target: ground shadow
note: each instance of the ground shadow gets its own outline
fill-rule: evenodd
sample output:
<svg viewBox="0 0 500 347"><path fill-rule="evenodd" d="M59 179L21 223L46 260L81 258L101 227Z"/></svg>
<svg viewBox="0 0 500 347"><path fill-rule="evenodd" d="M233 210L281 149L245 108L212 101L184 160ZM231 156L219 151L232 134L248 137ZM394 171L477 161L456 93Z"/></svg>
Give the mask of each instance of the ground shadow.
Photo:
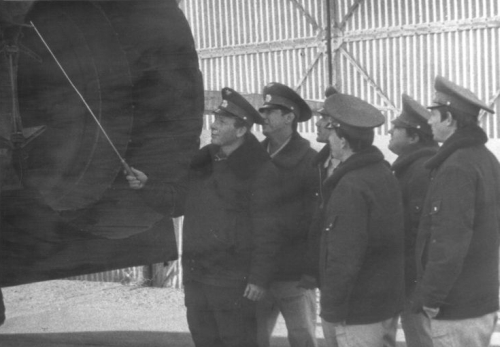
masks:
<svg viewBox="0 0 500 347"><path fill-rule="evenodd" d="M107 331L105 332L85 332L63 333L31 334L0 334L0 346L5 347L78 347L82 346L103 347L190 347L194 347L190 334L181 332L133 331ZM286 337L272 337L272 347L289 347ZM319 338L319 347L326 347L325 341Z"/></svg>

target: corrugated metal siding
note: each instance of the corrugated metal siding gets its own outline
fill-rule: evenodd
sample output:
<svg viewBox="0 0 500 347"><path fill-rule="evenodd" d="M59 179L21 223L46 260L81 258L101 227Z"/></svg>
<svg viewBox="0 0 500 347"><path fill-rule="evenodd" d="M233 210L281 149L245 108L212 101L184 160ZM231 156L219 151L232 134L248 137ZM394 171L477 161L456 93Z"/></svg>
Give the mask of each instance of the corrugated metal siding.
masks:
<svg viewBox="0 0 500 347"><path fill-rule="evenodd" d="M498 104L500 67L498 63L500 58L500 49L498 44L500 37L499 2L486 0L474 1L455 0L439 1L416 0L396 1L363 1L347 24L343 39L345 43L341 50L341 91L357 95L382 108L400 108L401 93L406 92L426 105L432 101L433 80L436 75L443 75L457 83L471 89L485 102ZM500 138L498 117L489 115L483 119L483 124L490 137ZM337 20L341 20L355 1L340 1ZM366 75L353 65L353 59L365 70ZM386 113L390 120L397 115L397 111L390 111ZM366 77L370 77L374 83L370 83Z"/></svg>
<svg viewBox="0 0 500 347"><path fill-rule="evenodd" d="M192 28L200 60L201 69L204 75L205 89L209 91L217 91L227 85L245 94L253 94L260 93L264 85L272 81L276 81L298 88L299 93L306 99L321 100L325 86L326 73L325 68L324 45L319 38L323 34L325 3L317 0L255 0L251 1L229 0L184 0L181 5ZM301 124L299 130L310 131L314 128L313 121L308 124Z"/></svg>
<svg viewBox="0 0 500 347"><path fill-rule="evenodd" d="M431 102L434 76L440 74L473 90L485 102L495 102L498 109L500 46L500 5L498 1L484 0L336 0L331 2L337 10L334 18L343 25L339 36L331 42L342 42L338 61L340 74L337 81L340 90L360 97L381 108L390 120L396 116L401 105L401 93L406 92L424 104ZM193 30L204 76L206 90L219 90L225 86L231 86L243 93L258 93L267 82L278 81L297 88L302 97L311 100L322 100L328 74L325 48L326 2L319 0L253 0L242 2L238 0L183 0L181 4ZM490 137L500 138L500 125L496 117L488 115L483 123ZM314 120L302 126L301 131L314 131ZM378 131L385 135L389 124Z"/></svg>

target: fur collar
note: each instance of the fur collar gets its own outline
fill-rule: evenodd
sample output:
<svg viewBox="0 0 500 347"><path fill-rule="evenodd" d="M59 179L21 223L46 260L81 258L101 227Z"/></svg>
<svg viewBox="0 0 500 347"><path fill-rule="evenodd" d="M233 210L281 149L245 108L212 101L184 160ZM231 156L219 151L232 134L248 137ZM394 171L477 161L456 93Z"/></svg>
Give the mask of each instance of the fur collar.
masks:
<svg viewBox="0 0 500 347"><path fill-rule="evenodd" d="M325 180L324 184L325 188L330 189L334 189L342 177L349 172L353 171L378 162L384 161L384 157L382 153L376 146L371 146L366 149L360 152L356 153L351 156L344 162L343 162L336 168L331 176Z"/></svg>
<svg viewBox="0 0 500 347"><path fill-rule="evenodd" d="M237 176L242 179L247 179L252 177L266 162L270 161L270 157L253 134L249 133L243 144L232 153L229 156L226 160L229 168ZM210 144L202 148L194 155L190 165L192 170L201 174L212 174L212 164L215 156L218 152L220 147L215 145Z"/></svg>
<svg viewBox="0 0 500 347"><path fill-rule="evenodd" d="M275 155L272 159L273 163L279 167L292 168L298 165L310 149L310 145L308 141L300 136L297 132L294 132L291 137L290 141L286 144L284 148ZM266 139L261 143L266 150L270 139Z"/></svg>
<svg viewBox="0 0 500 347"><path fill-rule="evenodd" d="M458 149L480 145L484 145L488 139L486 134L483 129L478 126L467 127L458 129L445 141L438 151L436 155L431 158L426 162L425 167L432 170L438 167L452 154Z"/></svg>
<svg viewBox="0 0 500 347"><path fill-rule="evenodd" d="M411 149L408 153L406 153L399 155L392 165L391 168L395 173L397 175L407 168L410 165L417 160L423 157L430 157L436 154L439 148L437 145L429 146L417 145Z"/></svg>

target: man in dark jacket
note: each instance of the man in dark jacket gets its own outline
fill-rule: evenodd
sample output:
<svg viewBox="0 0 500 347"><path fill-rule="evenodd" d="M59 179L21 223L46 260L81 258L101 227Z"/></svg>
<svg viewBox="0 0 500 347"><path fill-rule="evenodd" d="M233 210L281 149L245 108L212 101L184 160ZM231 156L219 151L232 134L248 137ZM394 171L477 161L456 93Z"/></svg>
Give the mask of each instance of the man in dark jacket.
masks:
<svg viewBox="0 0 500 347"><path fill-rule="evenodd" d="M385 119L378 109L355 97L337 93L327 98L323 108L330 117L330 135L328 139L331 155L341 162L330 177L325 180L322 188L326 203L323 215L320 263L321 314L325 337L329 345L350 346L395 346L398 315L402 309L404 284L403 271L403 211L398 183L379 149L372 145L374 137L374 128L383 124Z"/></svg>
<svg viewBox="0 0 500 347"><path fill-rule="evenodd" d="M392 166L392 170L399 182L402 193L404 213L405 237L405 291L406 297L405 308L401 315L402 326L405 334L405 339L407 347L432 347L432 341L430 333L430 319L424 314L411 312L410 299L416 283L416 266L415 245L422 208L430 180L429 170L424 167L424 163L437 152L438 146L433 139L432 131L427 122L430 116L429 111L408 95L402 94L402 113L392 122L393 126L389 132L391 136L388 148L398 156Z"/></svg>
<svg viewBox="0 0 500 347"><path fill-rule="evenodd" d="M269 83L263 90L264 104L259 110L263 118L262 132L266 137L262 144L271 157L280 174L281 188L279 206L280 231L283 240L278 255L278 271L265 296L257 305L258 341L260 347L270 347L270 339L280 311L284 317L288 332L288 339L292 347L317 346L315 333L316 327L316 303L315 284L311 283L307 288L299 288L299 281L304 274L315 273L317 266L312 269L306 269L304 258L307 248L308 233L318 194L319 182L311 162L317 152L310 147L310 143L297 133L297 124L311 119L312 112L308 105L294 90L280 83Z"/></svg>
<svg viewBox="0 0 500 347"><path fill-rule="evenodd" d="M280 242L275 211L279 184L278 173L269 156L250 130L253 123L263 123L260 115L243 96L229 88L223 88L222 93L223 102L215 111L215 119L211 126L212 137L211 144L201 149L192 159L188 193L184 207L183 244L183 262L185 298L188 323L196 347L257 347L255 302L261 299L275 272L275 257ZM129 177L132 187L144 185L143 174L136 171L138 178Z"/></svg>
<svg viewBox="0 0 500 347"><path fill-rule="evenodd" d="M434 346L488 346L496 321L496 312L499 308L499 291L498 272L500 216L500 165L494 155L486 148L487 136L477 123L480 109L494 113L491 109L481 101L470 91L438 75L435 81L436 92L429 121L436 141L443 143L436 155L425 164L432 172L432 179L424 205L417 240L417 260L418 280L413 301L414 311L423 311L433 319L431 323Z"/></svg>

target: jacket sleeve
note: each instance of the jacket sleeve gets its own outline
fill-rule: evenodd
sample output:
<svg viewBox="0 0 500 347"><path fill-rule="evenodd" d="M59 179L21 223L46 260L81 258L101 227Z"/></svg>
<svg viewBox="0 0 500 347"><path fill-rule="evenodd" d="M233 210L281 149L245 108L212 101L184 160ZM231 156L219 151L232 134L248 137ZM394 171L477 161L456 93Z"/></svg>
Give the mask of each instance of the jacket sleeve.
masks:
<svg viewBox="0 0 500 347"><path fill-rule="evenodd" d="M138 192L145 203L157 212L170 217L177 217L184 214L184 205L188 188L189 176L187 173L184 177L180 178L176 181L170 182L154 178L149 179L145 187Z"/></svg>
<svg viewBox="0 0 500 347"><path fill-rule="evenodd" d="M428 202L430 210L424 211L430 215L431 223L431 230L427 260L422 279L419 285L420 298L423 305L429 307L439 307L444 301L462 270L463 261L467 254L473 233L475 195L475 182L461 167L446 167L439 173L440 179L437 187L438 191L433 191Z"/></svg>
<svg viewBox="0 0 500 347"><path fill-rule="evenodd" d="M260 170L253 182L250 200L250 205L252 218L253 248L249 278L248 282L262 287L267 288L277 269L276 258L279 246L282 242L278 224L277 203L279 200L279 178L277 170L273 164L269 163Z"/></svg>
<svg viewBox="0 0 500 347"><path fill-rule="evenodd" d="M369 207L360 189L349 182L340 182L336 188L330 199L329 206L334 198L342 200L335 204L335 211L325 210L325 216L327 223L323 231L324 235L323 240L327 251L321 254L327 258L322 261L324 266L321 287L321 317L327 321L333 323L346 321L349 309L348 304L354 284L358 276L368 245L368 229Z"/></svg>

